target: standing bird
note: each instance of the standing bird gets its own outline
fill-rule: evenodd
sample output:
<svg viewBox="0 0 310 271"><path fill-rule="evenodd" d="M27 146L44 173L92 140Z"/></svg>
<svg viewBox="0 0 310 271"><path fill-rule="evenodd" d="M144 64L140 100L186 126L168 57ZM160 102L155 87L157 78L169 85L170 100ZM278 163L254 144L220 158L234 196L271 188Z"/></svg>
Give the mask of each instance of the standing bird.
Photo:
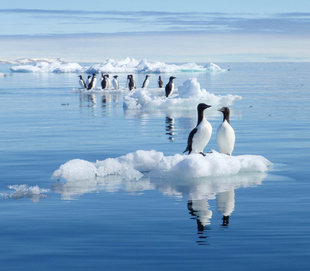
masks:
<svg viewBox="0 0 310 271"><path fill-rule="evenodd" d="M89 75L87 79L87 85L86 83L87 87L87 89L91 81L92 77L92 76Z"/></svg>
<svg viewBox="0 0 310 271"><path fill-rule="evenodd" d="M166 97L169 97L172 93L174 89L174 84L173 80L177 77L171 76L169 79L169 81L167 85L166 84L165 89Z"/></svg>
<svg viewBox="0 0 310 271"><path fill-rule="evenodd" d="M113 77L112 81L113 87L115 90L119 89L118 75L116 75L114 76Z"/></svg>
<svg viewBox="0 0 310 271"><path fill-rule="evenodd" d="M158 84L159 88L162 88L163 86L163 82L161 78L161 76L159 76L158 80Z"/></svg>
<svg viewBox="0 0 310 271"><path fill-rule="evenodd" d="M147 74L143 83L142 88L147 88L149 84L149 77L151 76L148 75Z"/></svg>
<svg viewBox="0 0 310 271"><path fill-rule="evenodd" d="M223 154L231 155L233 151L235 142L235 133L233 128L231 127L229 118L230 114L230 111L228 107L222 107L222 108L217 111L219 111L223 113L223 121L221 125L219 127L217 131L217 144L219 148L220 153L225 153Z"/></svg>
<svg viewBox="0 0 310 271"><path fill-rule="evenodd" d="M107 74L105 75L107 84L106 88L109 89L113 88L112 87L111 81L109 75L110 74Z"/></svg>
<svg viewBox="0 0 310 271"><path fill-rule="evenodd" d="M79 82L79 83L82 88L87 88L87 86L85 82L82 77L82 75L79 75L79 79L80 77Z"/></svg>
<svg viewBox="0 0 310 271"><path fill-rule="evenodd" d="M204 118L204 110L212 106L202 103L200 103L197 107L198 117L198 121L196 127L190 132L187 143L187 147L183 153L184 153L188 151L188 154L195 153L199 153L205 156L204 152L203 151L205 147L208 143L210 139L212 132L212 127L210 123Z"/></svg>
<svg viewBox="0 0 310 271"><path fill-rule="evenodd" d="M90 90L92 90L96 85L97 77L96 79L96 74L93 74L91 81L89 84L87 89Z"/></svg>
<svg viewBox="0 0 310 271"><path fill-rule="evenodd" d="M102 72L102 76L101 85L102 89L106 89L107 87L107 82L105 74L104 76Z"/></svg>
<svg viewBox="0 0 310 271"><path fill-rule="evenodd" d="M132 75L128 75L127 78L129 80L128 85L128 87L130 91L134 89L135 87L135 83Z"/></svg>

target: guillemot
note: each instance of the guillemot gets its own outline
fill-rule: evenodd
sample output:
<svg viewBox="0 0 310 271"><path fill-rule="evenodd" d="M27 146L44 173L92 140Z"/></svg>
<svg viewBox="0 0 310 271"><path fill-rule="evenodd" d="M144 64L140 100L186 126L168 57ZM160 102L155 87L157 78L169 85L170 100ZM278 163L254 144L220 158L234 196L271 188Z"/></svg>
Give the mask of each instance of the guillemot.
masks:
<svg viewBox="0 0 310 271"><path fill-rule="evenodd" d="M198 120L196 127L190 132L190 133L188 137L187 146L184 152L184 153L188 151L188 154L195 153L199 153L203 155L205 155L203 151L205 147L208 143L210 139L212 132L212 127L210 123L205 119L204 114L204 110L212 106L202 103L201 103L197 106Z"/></svg>
<svg viewBox="0 0 310 271"><path fill-rule="evenodd" d="M96 74L93 74L91 81L89 84L87 89L90 90L91 90L95 87L97 79L96 78Z"/></svg>
<svg viewBox="0 0 310 271"><path fill-rule="evenodd" d="M79 75L79 79L80 77L79 82L79 83L82 88L87 88L86 84L82 77L82 75Z"/></svg>
<svg viewBox="0 0 310 271"><path fill-rule="evenodd" d="M174 89L174 84L173 80L177 77L171 76L169 79L169 81L165 87L165 91L166 97L169 97L172 93Z"/></svg>
<svg viewBox="0 0 310 271"><path fill-rule="evenodd" d="M222 108L217 111L219 111L223 113L223 120L222 124L218 127L217 134L217 144L219 148L219 152L229 155L231 155L233 151L235 142L235 134L234 130L231 126L229 116L230 118L230 111L228 107L222 107Z"/></svg>
<svg viewBox="0 0 310 271"><path fill-rule="evenodd" d="M146 75L145 79L142 85L142 88L147 88L149 84L149 75Z"/></svg>

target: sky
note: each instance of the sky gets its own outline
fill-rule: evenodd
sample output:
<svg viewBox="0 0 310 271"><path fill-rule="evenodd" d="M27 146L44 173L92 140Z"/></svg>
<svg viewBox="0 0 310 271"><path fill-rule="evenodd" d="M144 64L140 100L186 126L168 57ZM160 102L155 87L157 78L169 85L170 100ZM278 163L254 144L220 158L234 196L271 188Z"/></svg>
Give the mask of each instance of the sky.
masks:
<svg viewBox="0 0 310 271"><path fill-rule="evenodd" d="M159 0L155 1L125 0L103 1L93 0L89 3L80 0L46 1L37 0L17 1L12 0L1 3L0 12L0 59L13 59L27 57L45 57L54 58L59 57L65 60L72 61L100 62L108 58L120 59L128 56L137 58L171 62L207 62L211 61L226 62L235 61L239 62L252 61L310 61L310 0L304 0L221 0L213 1L205 0L179 1Z"/></svg>

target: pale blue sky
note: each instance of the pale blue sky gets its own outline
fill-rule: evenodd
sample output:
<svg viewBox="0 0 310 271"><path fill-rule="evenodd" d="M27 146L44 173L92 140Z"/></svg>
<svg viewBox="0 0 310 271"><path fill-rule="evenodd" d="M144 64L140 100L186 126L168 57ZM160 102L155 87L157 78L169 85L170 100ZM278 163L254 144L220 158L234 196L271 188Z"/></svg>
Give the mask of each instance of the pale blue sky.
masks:
<svg viewBox="0 0 310 271"><path fill-rule="evenodd" d="M94 0L89 2L76 0L50 1L35 0L19 1L13 0L1 3L0 12L0 59L6 58L29 57L60 57L70 59L80 59L93 61L100 60L110 57L123 57L127 56L145 58L158 58L164 61L205 61L212 59L219 61L270 61L274 60L291 61L310 61L310 56L308 52L310 32L310 0L304 0L223 0L211 1L207 0L177 1L140 1L116 0L112 1ZM103 48L105 53L99 55ZM85 54L87 47L90 53ZM164 43L168 38L170 43Z"/></svg>

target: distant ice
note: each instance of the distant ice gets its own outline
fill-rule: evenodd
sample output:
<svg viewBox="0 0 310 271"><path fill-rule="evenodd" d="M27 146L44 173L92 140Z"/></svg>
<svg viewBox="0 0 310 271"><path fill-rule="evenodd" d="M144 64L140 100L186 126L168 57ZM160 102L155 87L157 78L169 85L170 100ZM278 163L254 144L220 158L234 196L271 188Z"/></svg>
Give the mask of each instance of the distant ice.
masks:
<svg viewBox="0 0 310 271"><path fill-rule="evenodd" d="M14 191L11 193L0 193L0 198L5 199L16 199L29 198L34 202L38 202L41 198L45 198L48 196L44 193L49 193L49 189L38 188L40 187L38 186L29 186L25 184L21 185L11 185L7 187L12 190Z"/></svg>
<svg viewBox="0 0 310 271"><path fill-rule="evenodd" d="M60 166L52 175L52 179L66 179L66 185L59 182L54 185L53 190L62 194L69 198L73 195L76 195L98 190L104 189L108 191L114 191L122 187L129 191L141 191L160 188L163 191L168 182L174 184L174 186L183 185L188 182L212 181L212 186L214 191L224 191L228 187L230 189L236 186L249 185L257 174L261 176L270 169L272 164L267 159L262 156L256 155L250 155L228 156L215 151L208 153L205 157L199 154L185 155L177 154L170 156L166 156L161 152L153 150L148 151L144 150L140 150L115 158L109 158L102 161L98 161L94 163L78 159L71 160ZM177 192L173 192L170 187L165 190L165 193L178 194ZM210 183L202 185L210 190ZM226 188L220 189L224 182ZM192 191L193 196L196 192ZM231 184L229 180L233 180Z"/></svg>
<svg viewBox="0 0 310 271"><path fill-rule="evenodd" d="M170 97L166 98L164 93L164 89L137 89L130 93L124 97L124 107L127 109L143 109L147 111L158 109L175 109L175 108L187 110L192 109L196 110L196 105L202 102L210 105L215 107L224 106L228 106L232 105L235 100L241 99L241 96L235 95L226 95L224 96L216 95L205 90L200 88L200 84L196 78L191 78L193 79L186 80L183 84L176 89L174 94Z"/></svg>
<svg viewBox="0 0 310 271"><path fill-rule="evenodd" d="M84 70L82 66L77 63L68 63L60 61L51 62L45 61L39 61L31 64L13 66L9 69L13 72L36 73L51 73L49 72L58 73L76 73L81 72Z"/></svg>
<svg viewBox="0 0 310 271"><path fill-rule="evenodd" d="M163 62L144 60L139 61L133 58L128 57L122 60L107 59L105 62L91 65L89 66L83 66L77 63L68 63L59 59L36 58L30 59L21 59L14 61L10 61L7 63L16 64L18 65L10 67L11 72L29 72L33 73L37 72L46 73L50 72L61 73L81 73L85 72L90 74L95 73L164 73L191 72L210 72L210 73L227 71L226 70L213 63L209 63L206 67L194 63L178 64L168 64Z"/></svg>

